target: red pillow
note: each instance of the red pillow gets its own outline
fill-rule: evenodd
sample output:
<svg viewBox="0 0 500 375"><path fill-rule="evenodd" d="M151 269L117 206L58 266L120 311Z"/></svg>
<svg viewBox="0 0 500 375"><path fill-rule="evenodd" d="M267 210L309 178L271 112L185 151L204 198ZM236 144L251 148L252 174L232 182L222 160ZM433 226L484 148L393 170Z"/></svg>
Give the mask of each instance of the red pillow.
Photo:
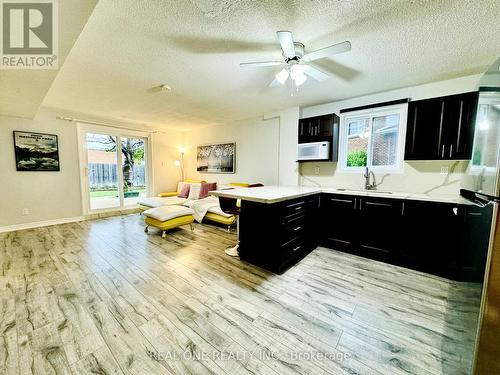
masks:
<svg viewBox="0 0 500 375"><path fill-rule="evenodd" d="M208 197L208 192L211 191L216 190L217 186L217 184L215 183L201 183L200 193L199 195L199 199L202 199Z"/></svg>
<svg viewBox="0 0 500 375"><path fill-rule="evenodd" d="M188 198L190 189L190 184L187 183L182 186L181 190L178 195L179 198Z"/></svg>

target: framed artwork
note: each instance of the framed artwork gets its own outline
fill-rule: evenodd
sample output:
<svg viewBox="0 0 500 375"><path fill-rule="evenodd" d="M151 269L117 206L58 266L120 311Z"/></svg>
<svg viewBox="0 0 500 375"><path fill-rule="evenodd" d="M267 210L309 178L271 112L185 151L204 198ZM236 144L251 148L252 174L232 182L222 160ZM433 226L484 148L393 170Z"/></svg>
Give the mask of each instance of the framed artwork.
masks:
<svg viewBox="0 0 500 375"><path fill-rule="evenodd" d="M16 163L16 171L60 171L58 143L58 139L57 135L18 131L13 131Z"/></svg>
<svg viewBox="0 0 500 375"><path fill-rule="evenodd" d="M218 144L199 146L197 148L197 171L203 173L235 173L236 149L236 143L221 143L223 144Z"/></svg>

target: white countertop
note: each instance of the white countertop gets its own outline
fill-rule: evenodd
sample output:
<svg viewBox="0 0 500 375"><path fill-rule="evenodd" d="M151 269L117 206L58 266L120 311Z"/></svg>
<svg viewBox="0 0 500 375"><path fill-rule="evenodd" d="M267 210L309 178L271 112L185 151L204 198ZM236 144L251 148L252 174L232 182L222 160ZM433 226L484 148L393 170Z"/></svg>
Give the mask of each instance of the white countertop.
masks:
<svg viewBox="0 0 500 375"><path fill-rule="evenodd" d="M293 186L262 186L264 187L244 188L239 188L220 190L210 192L211 195L257 202L270 204L314 194L322 192L321 188Z"/></svg>
<svg viewBox="0 0 500 375"><path fill-rule="evenodd" d="M247 188L237 188L224 190L210 191L211 195L251 201L270 204L323 192L327 193L362 196L388 198L429 201L459 204L470 204L470 202L458 195L442 194L395 192L374 191L354 190L331 187L278 186L263 186L265 187Z"/></svg>

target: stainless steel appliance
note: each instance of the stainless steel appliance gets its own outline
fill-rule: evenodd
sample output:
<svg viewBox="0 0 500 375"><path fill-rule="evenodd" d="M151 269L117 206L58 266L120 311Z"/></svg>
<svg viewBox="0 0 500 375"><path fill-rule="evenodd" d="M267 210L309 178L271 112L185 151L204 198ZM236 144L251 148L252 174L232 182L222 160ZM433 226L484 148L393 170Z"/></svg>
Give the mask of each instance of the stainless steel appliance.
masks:
<svg viewBox="0 0 500 375"><path fill-rule="evenodd" d="M498 213L498 204L500 200L500 180L499 169L500 147L500 57L483 76L479 83L479 97L472 157L467 173L462 181L461 195L479 206L492 206L493 211L489 245L485 271L482 296L476 340L473 373L478 375L487 374L500 374L500 345L498 345L500 338L500 221Z"/></svg>

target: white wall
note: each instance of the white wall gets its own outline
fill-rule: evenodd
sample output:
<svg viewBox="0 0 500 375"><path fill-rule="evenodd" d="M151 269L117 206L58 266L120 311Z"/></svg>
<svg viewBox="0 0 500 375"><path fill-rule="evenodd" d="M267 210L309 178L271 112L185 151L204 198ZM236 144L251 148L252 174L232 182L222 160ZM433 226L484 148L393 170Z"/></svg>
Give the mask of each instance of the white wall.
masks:
<svg viewBox="0 0 500 375"><path fill-rule="evenodd" d="M6 117L0 116L0 148L2 155L0 159L0 168L2 179L0 186L0 227L17 224L82 216L76 128L72 123L55 119L55 116L43 116L36 121L12 117ZM16 168L13 137L13 130L41 132L58 135L60 164L61 172L17 172ZM22 208L28 208L32 214L22 216Z"/></svg>
<svg viewBox="0 0 500 375"><path fill-rule="evenodd" d="M50 109L42 109L34 120L12 117L0 116L0 149L2 153L0 160L0 170L2 174L2 181L0 185L0 227L45 221L79 217L83 214L82 206L78 149L77 128L75 123L56 119L58 115L69 115ZM13 136L13 130L29 131L53 134L58 135L60 164L61 172L16 172ZM179 171L174 165L174 160L179 158L178 150L183 145L183 135L180 131L157 131L152 134L153 184L152 189L153 193L175 190L180 177ZM137 129L142 128L136 125L111 123L104 120L75 113L75 117ZM22 215L22 208L27 208L32 212L28 215Z"/></svg>
<svg viewBox="0 0 500 375"><path fill-rule="evenodd" d="M257 118L228 124L191 130L185 133L186 158L185 158L186 174L188 178L201 179L222 184L233 182L262 183L266 185L276 185L278 181L279 126L280 122L278 118L272 118L265 120L261 118ZM217 174L197 173L196 168L196 146L223 142L236 142L236 174Z"/></svg>
<svg viewBox="0 0 500 375"><path fill-rule="evenodd" d="M464 161L459 162L447 161L421 161L417 162L406 162L404 166L404 173L392 174L376 174L377 183L380 183L379 190L390 190L412 192L430 192L438 194L458 194L461 180L466 170L468 162ZM405 98L410 98L414 100L447 95L475 90L481 75L473 75L450 80L384 92L371 95L303 108L301 118L331 113L339 113L341 109ZM311 163L302 163L301 168L302 177L300 182L304 185L319 186L333 186L357 189L364 188L364 180L361 174L346 173L339 170L336 163ZM451 173L441 174L441 167L447 167ZM293 147L292 142L287 146L282 147ZM319 174L315 173L319 166Z"/></svg>
<svg viewBox="0 0 500 375"><path fill-rule="evenodd" d="M167 130L154 133L152 136L153 162L152 166L154 178L152 192L154 196L162 192L167 192L176 191L178 182L181 180L181 172L179 168L174 166L174 161L181 158L180 150L184 147L184 134L180 132Z"/></svg>

